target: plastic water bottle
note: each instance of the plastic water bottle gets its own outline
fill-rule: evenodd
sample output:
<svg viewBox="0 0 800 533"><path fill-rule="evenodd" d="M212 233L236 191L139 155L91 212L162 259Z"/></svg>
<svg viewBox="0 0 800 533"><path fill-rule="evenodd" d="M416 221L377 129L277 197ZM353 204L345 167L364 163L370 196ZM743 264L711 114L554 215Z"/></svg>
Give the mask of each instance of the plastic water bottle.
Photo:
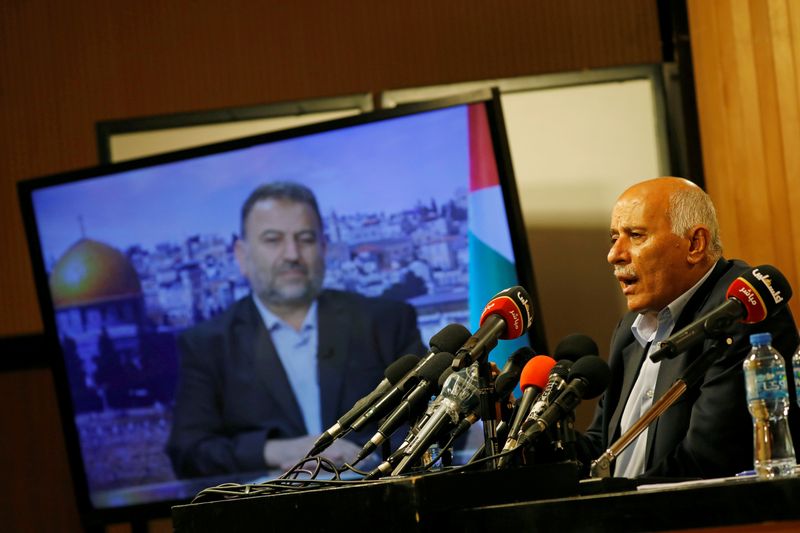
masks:
<svg viewBox="0 0 800 533"><path fill-rule="evenodd" d="M748 407L753 418L754 430L754 468L758 477L769 478L792 475L796 464L795 455L787 418L790 403L783 357L771 346L771 333L760 333L749 336L752 348L743 363Z"/></svg>

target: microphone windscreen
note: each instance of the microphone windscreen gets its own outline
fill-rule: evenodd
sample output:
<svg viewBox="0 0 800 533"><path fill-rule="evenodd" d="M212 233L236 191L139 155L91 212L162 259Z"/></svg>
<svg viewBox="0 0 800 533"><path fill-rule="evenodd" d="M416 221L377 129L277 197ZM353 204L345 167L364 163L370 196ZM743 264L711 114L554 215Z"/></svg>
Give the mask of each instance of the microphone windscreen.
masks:
<svg viewBox="0 0 800 533"><path fill-rule="evenodd" d="M454 353L470 338L471 334L467 328L461 324L455 323L450 323L430 338L429 345L433 351L442 351Z"/></svg>
<svg viewBox="0 0 800 533"><path fill-rule="evenodd" d="M581 358L573 364L568 375L570 383L573 379L581 379L587 386L582 398L589 399L598 396L606 389L610 381L610 370L606 362L596 355L588 355Z"/></svg>
<svg viewBox="0 0 800 533"><path fill-rule="evenodd" d="M431 357L417 372L418 377L433 383L437 383L439 378L452 363L454 356L448 352L438 352Z"/></svg>
<svg viewBox="0 0 800 533"><path fill-rule="evenodd" d="M518 349L509 356L495 381L495 390L499 397L504 397L513 391L520 379L522 369L535 354L534 350L526 345Z"/></svg>
<svg viewBox="0 0 800 533"><path fill-rule="evenodd" d="M781 272L776 268L770 265L761 265L746 272L732 282L728 289L726 297L735 299L742 303L746 311L746 316L741 320L745 323L752 324L760 322L784 306L792 296L791 286Z"/></svg>
<svg viewBox="0 0 800 533"><path fill-rule="evenodd" d="M532 323L533 315L530 303L530 297L525 289L520 286L513 286L497 293L486 305L481 315L479 323L483 325L484 320L490 315L499 315L507 325L499 338L504 339L515 339L525 333Z"/></svg>
<svg viewBox="0 0 800 533"><path fill-rule="evenodd" d="M384 374L385 378L393 385L397 384L419 361L419 357L412 354L406 354L396 360L385 369Z"/></svg>
<svg viewBox="0 0 800 533"><path fill-rule="evenodd" d="M562 359L556 363L550 371L550 375L558 375L561 379L566 380L570 372L571 368L573 364L573 361L568 359Z"/></svg>
<svg viewBox="0 0 800 533"><path fill-rule="evenodd" d="M578 333L574 333L563 338L558 344L555 349L553 357L558 361L565 359L575 361L586 355L598 355L599 351L596 342L590 337L584 334Z"/></svg>
<svg viewBox="0 0 800 533"><path fill-rule="evenodd" d="M455 370L451 367L447 367L444 371L439 377L438 382L438 388L441 390L445 382Z"/></svg>
<svg viewBox="0 0 800 533"><path fill-rule="evenodd" d="M500 398L504 398L514 390L517 384L521 374L514 372L500 373L496 379L494 385L496 394Z"/></svg>
<svg viewBox="0 0 800 533"><path fill-rule="evenodd" d="M556 362L553 358L545 355L539 355L532 358L524 367L520 379L520 387L522 391L531 386L535 386L540 389L544 389L547 383L550 371L555 366Z"/></svg>
<svg viewBox="0 0 800 533"><path fill-rule="evenodd" d="M504 365L504 369L508 367L515 367L521 369L536 355L535 351L528 346L522 346L513 352L507 359L506 365Z"/></svg>

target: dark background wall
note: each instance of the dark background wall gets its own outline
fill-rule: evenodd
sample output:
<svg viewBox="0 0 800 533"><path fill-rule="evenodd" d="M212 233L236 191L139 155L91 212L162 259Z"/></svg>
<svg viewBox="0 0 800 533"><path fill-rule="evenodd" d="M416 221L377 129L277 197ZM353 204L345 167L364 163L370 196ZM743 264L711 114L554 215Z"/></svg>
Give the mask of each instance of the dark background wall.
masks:
<svg viewBox="0 0 800 533"><path fill-rule="evenodd" d="M0 3L0 294L0 337L41 332L42 326L14 186L21 179L97 164L95 125L98 121L221 108L455 82L658 62L663 61L656 0L514 0L469 3L462 0L383 2L356 0L335 3L318 1L213 2L208 0L144 1L132 3L99 1L9 0ZM0 523L9 531L75 531L80 529L50 370L40 367L0 372L0 473ZM169 523L161 521L150 529L169 530Z"/></svg>

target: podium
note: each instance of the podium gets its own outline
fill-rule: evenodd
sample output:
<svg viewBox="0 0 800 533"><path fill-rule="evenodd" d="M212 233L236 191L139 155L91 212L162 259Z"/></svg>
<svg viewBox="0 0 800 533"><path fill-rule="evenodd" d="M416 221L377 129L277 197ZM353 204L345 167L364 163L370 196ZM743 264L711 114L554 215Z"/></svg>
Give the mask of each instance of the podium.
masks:
<svg viewBox="0 0 800 533"><path fill-rule="evenodd" d="M759 480L755 478L739 479L723 479L649 486L641 484L638 489L602 494L515 503L503 506L489 506L464 510L454 515L450 522L453 531L484 532L501 523L507 531L539 531L620 533L650 531L675 531L689 529L731 526L748 526L734 531L800 531L800 479ZM774 527L781 522L789 522L782 527Z"/></svg>
<svg viewBox="0 0 800 533"><path fill-rule="evenodd" d="M572 464L554 464L497 471L456 472L367 482L345 487L315 489L299 492L181 505L171 509L175 533L278 531L377 531L381 532L506 531L612 532L661 531L720 526L748 525L748 531L759 529L759 524L786 522L787 526L800 530L800 478L772 480L744 479L709 480L649 487L624 479L578 481L577 469Z"/></svg>
<svg viewBox="0 0 800 533"><path fill-rule="evenodd" d="M175 533L301 531L378 531L382 533L397 532L449 531L452 516L464 510L492 505L578 495L578 468L573 463L560 463L493 471L444 472L364 482L344 487L325 488L177 506L171 509Z"/></svg>

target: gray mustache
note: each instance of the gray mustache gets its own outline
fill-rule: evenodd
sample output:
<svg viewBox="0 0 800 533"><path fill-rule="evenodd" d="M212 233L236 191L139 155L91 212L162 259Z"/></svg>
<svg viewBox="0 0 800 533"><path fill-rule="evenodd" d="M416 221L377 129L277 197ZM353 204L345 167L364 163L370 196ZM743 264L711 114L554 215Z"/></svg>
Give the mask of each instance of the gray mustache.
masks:
<svg viewBox="0 0 800 533"><path fill-rule="evenodd" d="M614 276L631 277L637 277L635 269L632 265L626 265L622 266L614 266Z"/></svg>
<svg viewBox="0 0 800 533"><path fill-rule="evenodd" d="M278 273L294 272L298 272L306 274L308 269L304 266L299 264L293 263L283 264L278 270Z"/></svg>

